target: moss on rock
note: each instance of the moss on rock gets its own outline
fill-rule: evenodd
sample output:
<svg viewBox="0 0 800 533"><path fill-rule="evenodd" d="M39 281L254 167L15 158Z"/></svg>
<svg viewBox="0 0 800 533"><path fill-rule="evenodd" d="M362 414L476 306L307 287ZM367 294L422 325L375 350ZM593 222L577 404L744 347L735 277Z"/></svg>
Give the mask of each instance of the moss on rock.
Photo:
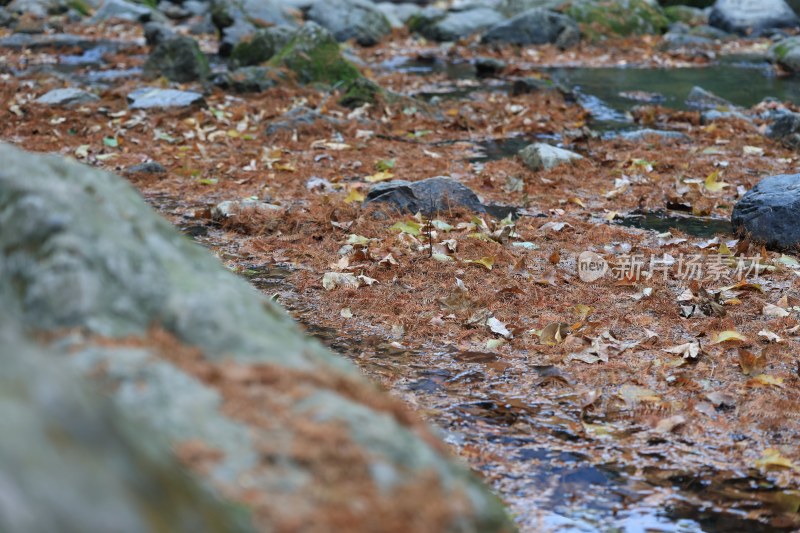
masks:
<svg viewBox="0 0 800 533"><path fill-rule="evenodd" d="M358 78L346 85L343 90L343 94L339 101L339 104L352 109L367 104L375 103L379 97L383 92L382 88L375 83L365 78Z"/></svg>
<svg viewBox="0 0 800 533"><path fill-rule="evenodd" d="M580 0L575 2L567 9L566 13L580 24L582 33L592 40L598 40L612 36L622 36L652 34L659 34L665 32L670 22L661 8L650 4L644 0Z"/></svg>
<svg viewBox="0 0 800 533"><path fill-rule="evenodd" d="M270 61L271 66L285 67L294 72L300 83L312 83L319 82L333 85L350 83L362 76L356 67L342 57L338 43L328 31L313 22L307 22L302 28L298 30L288 44L275 55Z"/></svg>

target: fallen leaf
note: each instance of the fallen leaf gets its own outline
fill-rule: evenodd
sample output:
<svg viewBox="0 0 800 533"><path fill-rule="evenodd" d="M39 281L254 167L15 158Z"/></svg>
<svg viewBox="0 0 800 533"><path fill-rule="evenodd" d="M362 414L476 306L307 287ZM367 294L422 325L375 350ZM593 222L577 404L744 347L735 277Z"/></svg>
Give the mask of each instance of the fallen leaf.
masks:
<svg viewBox="0 0 800 533"><path fill-rule="evenodd" d="M704 182L704 186L708 191L713 192L718 192L731 185L725 182L718 181L718 179L720 172L719 170L713 172L707 176Z"/></svg>
<svg viewBox="0 0 800 533"><path fill-rule="evenodd" d="M397 222L388 229L397 231L408 234L414 236L419 236L421 233L421 224L414 222Z"/></svg>
<svg viewBox="0 0 800 533"><path fill-rule="evenodd" d="M483 257L477 260L464 260L465 263L474 264L484 267L488 270L492 270L494 263L494 257Z"/></svg>
<svg viewBox="0 0 800 533"><path fill-rule="evenodd" d="M512 334L507 328L506 325L501 322L495 317L490 317L486 322L486 324L493 333L500 335L505 338L511 338Z"/></svg>
<svg viewBox="0 0 800 533"><path fill-rule="evenodd" d="M781 455L780 451L774 448L769 448L764 451L760 459L755 461L755 467L766 470L781 469L789 469L800 470L800 468L789 459Z"/></svg>
<svg viewBox="0 0 800 533"><path fill-rule="evenodd" d="M678 414L663 419L658 422L654 429L655 432L665 434L670 433L680 426L686 423L686 419L684 416Z"/></svg>
<svg viewBox="0 0 800 533"><path fill-rule="evenodd" d="M653 390L634 385L625 384L619 389L617 396L623 400L629 408L633 407L640 402L645 402L656 403L662 401Z"/></svg>
<svg viewBox="0 0 800 533"><path fill-rule="evenodd" d="M746 385L750 387L767 386L774 386L779 388L783 388L783 384L784 380L782 377L777 377L765 374L760 374L755 376L751 379L747 381Z"/></svg>
<svg viewBox="0 0 800 533"><path fill-rule="evenodd" d="M359 288L360 283L357 277L351 273L331 272L327 272L323 275L322 284L325 289L329 291L337 287L352 288Z"/></svg>
<svg viewBox="0 0 800 533"><path fill-rule="evenodd" d="M765 316L772 317L782 318L786 317L790 315L789 311L778 306L770 303L766 303L762 310L762 314Z"/></svg>
<svg viewBox="0 0 800 533"><path fill-rule="evenodd" d="M733 341L737 341L748 342L748 339L740 333L736 331L732 330L728 330L717 333L715 336L711 344L719 344L725 342Z"/></svg>
<svg viewBox="0 0 800 533"><path fill-rule="evenodd" d="M371 183L374 183L391 180L394 177L392 173L388 171L380 171L376 173L365 177L364 180Z"/></svg>
<svg viewBox="0 0 800 533"><path fill-rule="evenodd" d="M664 348L664 351L670 353L680 355L685 359L696 359L700 353L700 347L699 342L689 342L667 348Z"/></svg>
<svg viewBox="0 0 800 533"><path fill-rule="evenodd" d="M343 201L346 203L350 203L363 202L365 199L365 195L360 192L356 189L351 189L348 194Z"/></svg>
<svg viewBox="0 0 800 533"><path fill-rule="evenodd" d="M759 374L765 369L765 358L762 352L762 356L757 356L747 349L739 348L738 352L739 364L743 374L750 376L751 375Z"/></svg>
<svg viewBox="0 0 800 533"><path fill-rule="evenodd" d="M555 322L548 325L539 332L537 332L538 335L542 344L554 346L560 344L569 333L569 325L562 322Z"/></svg>

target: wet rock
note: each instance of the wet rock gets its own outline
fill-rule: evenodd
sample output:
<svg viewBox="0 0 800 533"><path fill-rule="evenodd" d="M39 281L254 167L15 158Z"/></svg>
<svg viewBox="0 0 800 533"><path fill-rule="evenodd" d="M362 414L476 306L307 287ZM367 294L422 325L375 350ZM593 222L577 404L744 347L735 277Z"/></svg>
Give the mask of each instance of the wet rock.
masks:
<svg viewBox="0 0 800 533"><path fill-rule="evenodd" d="M451 208L464 208L471 211L483 213L486 209L472 190L460 183L448 177L439 176L415 182L410 182L403 180L396 180L380 183L372 187L366 197L364 204L387 203L399 210L412 213L421 212L427 216L431 216Z"/></svg>
<svg viewBox="0 0 800 533"><path fill-rule="evenodd" d="M44 48L62 49L77 48L83 50L87 50L99 47L105 47L112 50L116 50L124 48L137 46L135 42L116 41L108 40L95 40L79 35L62 33L35 35L16 33L7 37L0 39L0 48L6 48L15 50L26 49L36 50Z"/></svg>
<svg viewBox="0 0 800 533"><path fill-rule="evenodd" d="M391 32L391 25L385 16L373 3L366 0L326 0L315 2L308 13L308 18L330 31L336 40L342 42L353 39L362 46L372 46L380 42L380 40Z"/></svg>
<svg viewBox="0 0 800 533"><path fill-rule="evenodd" d="M658 130L647 128L637 130L621 132L615 136L628 141L642 141L655 138L665 140L691 141L690 137L684 133L680 132L663 130Z"/></svg>
<svg viewBox="0 0 800 533"><path fill-rule="evenodd" d="M31 520L47 515L42 510L61 510L89 480L122 479L136 503L129 506L149 519L126 530L127 508L104 506L107 485L92 482L92 505L74 521L102 512L105 520L66 530L63 522L40 529L21 527L16 531L149 531L162 510L173 512L157 522L168 531L240 531L237 527L214 513L219 507L187 497L184 490L173 490L173 476L157 476L168 463L155 447L166 439L175 449L184 449L208 485L238 503L235 514L251 512L259 531L337 530L339 502L330 502L330 493L345 501L367 498L364 511L348 513L348 528L356 532L375 529L374 508L388 509L398 521L410 516L438 531L510 532L513 528L497 499L439 445L430 431L398 402L375 389L350 362L304 336L289 315L154 213L131 185L116 176L59 157L28 154L0 144L0 301L23 322L15 331L35 331L61 348L61 356L39 368L68 380L70 374L59 370L62 363L95 377L122 413L140 420L143 429L118 434L115 416L97 418L87 402L62 402L57 389L35 380L42 374L16 374L4 360L0 404L19 396L23 405L34 396L58 424L38 428L27 410L4 411L3 424L20 423L18 430L5 431L0 450L13 449L17 454L0 453L3 476L42 472L38 486L51 500L31 500L36 512L23 514ZM135 441L147 448L149 461L129 460L131 456L112 455L96 467L87 466L104 457L98 450L128 451ZM107 447L82 445L74 455L67 451L77 433L93 440L114 439ZM59 453L48 453L34 467L20 459L57 441ZM32 359L25 351L3 350L3 354L24 365ZM75 469L63 491L50 490L68 468ZM28 486L10 482L4 493ZM419 501L436 501L433 512ZM56 336L69 328L73 334ZM313 516L313 526L303 518ZM252 405L252 414L241 413Z"/></svg>
<svg viewBox="0 0 800 533"><path fill-rule="evenodd" d="M742 197L733 210L731 221L735 228L742 228L748 232L754 240L765 243L769 247L787 250L796 250L800 244L800 174L770 176L764 179Z"/></svg>
<svg viewBox="0 0 800 533"><path fill-rule="evenodd" d="M772 124L768 128L766 132L767 137L779 141L785 146L794 149L800 148L800 113L785 111L777 116Z"/></svg>
<svg viewBox="0 0 800 533"><path fill-rule="evenodd" d="M507 68L507 63L496 58L479 56L475 58L474 62L477 78L486 78L498 76L501 72Z"/></svg>
<svg viewBox="0 0 800 533"><path fill-rule="evenodd" d="M446 15L419 28L418 33L429 39L437 41L454 41L464 38L500 23L504 18L500 13L493 9L481 7L464 11L447 13Z"/></svg>
<svg viewBox="0 0 800 533"><path fill-rule="evenodd" d="M771 29L796 27L800 24L800 20L788 4L783 0L717 0L712 9L709 16L709 24L728 32L734 32L744 35L754 33L758 34Z"/></svg>
<svg viewBox="0 0 800 533"><path fill-rule="evenodd" d="M589 39L596 40L609 36L622 36L664 33L669 25L669 21L659 5L645 0L577 0L566 10L566 14L582 25L582 29Z"/></svg>
<svg viewBox="0 0 800 533"><path fill-rule="evenodd" d="M342 57L338 43L334 37L325 29L313 22L308 22L296 32L289 43L270 60L270 66L285 67L294 72L298 81L302 83L310 83L321 82L331 84L346 83L362 76L359 71L349 62Z"/></svg>
<svg viewBox="0 0 800 533"><path fill-rule="evenodd" d="M181 107L204 104L203 95L195 92L170 89L148 88L140 88L128 94L129 106L132 109L164 108Z"/></svg>
<svg viewBox="0 0 800 533"><path fill-rule="evenodd" d="M491 28L482 37L483 43L505 43L521 45L544 44L553 43L562 48L567 48L578 43L580 39L580 31L576 23L570 18L564 15L540 8L535 8L522 13Z"/></svg>
<svg viewBox="0 0 800 533"><path fill-rule="evenodd" d="M404 27L408 20L420 12L422 8L416 4L410 3L403 3L381 2L374 6L381 11L386 18L392 28L400 28Z"/></svg>
<svg viewBox="0 0 800 533"><path fill-rule="evenodd" d="M273 213L283 210L280 206L250 198L242 200L232 200L224 201L216 205L211 211L212 219L219 221L233 217L244 211L251 210L264 214L269 213Z"/></svg>
<svg viewBox="0 0 800 533"><path fill-rule="evenodd" d="M124 0L105 0L102 5L94 14L90 19L90 23L97 23L112 20L122 20L138 22L147 22L153 20L157 20L166 21L165 17L156 11L144 5Z"/></svg>
<svg viewBox="0 0 800 533"><path fill-rule="evenodd" d="M694 86L690 91L685 101L686 105L692 108L699 109L729 109L737 107L730 102L698 86Z"/></svg>
<svg viewBox="0 0 800 533"><path fill-rule="evenodd" d="M57 106L66 106L81 105L99 101L99 97L94 94L75 88L63 88L52 90L36 99L35 103Z"/></svg>
<svg viewBox="0 0 800 533"><path fill-rule="evenodd" d="M171 19L178 20L186 19L192 15L192 13L179 4L174 3L167 0L161 0L158 4L157 9L167 17Z"/></svg>
<svg viewBox="0 0 800 533"><path fill-rule="evenodd" d="M182 35L176 35L159 43L151 53L144 65L144 75L151 78L163 76L172 81L184 83L206 79L210 72L208 61L193 38Z"/></svg>
<svg viewBox="0 0 800 533"><path fill-rule="evenodd" d="M62 350L44 348L22 337L23 326L4 309L0 313L0 362L4 370L0 375L0 407L3 437L0 441L0 468L3 473L3 497L14 505L5 505L0 517L0 530L8 533L113 531L121 533L136 533L153 530L153 523L167 531L188 533L226 531L245 532L254 530L247 514L216 498L174 458L168 442L130 412L113 405L86 380L80 378L69 365L75 360Z"/></svg>
<svg viewBox="0 0 800 533"><path fill-rule="evenodd" d="M534 8L540 8L552 10L558 10L567 5L570 0L501 0L497 6L499 11L507 17L513 17L519 14Z"/></svg>
<svg viewBox="0 0 800 533"><path fill-rule="evenodd" d="M226 58L238 43L254 34L260 28L274 26L296 27L296 22L287 12L286 7L278 0L211 0L211 19L220 32L219 54Z"/></svg>
<svg viewBox="0 0 800 533"><path fill-rule="evenodd" d="M446 11L440 8L432 6L428 6L419 11L407 20L407 27L413 32L423 34L427 29L430 26L447 15Z"/></svg>
<svg viewBox="0 0 800 533"><path fill-rule="evenodd" d="M793 72L800 72L800 37L789 37L789 38L781 40L773 45L769 50L769 54L770 60Z"/></svg>
<svg viewBox="0 0 800 533"><path fill-rule="evenodd" d="M246 39L239 42L233 49L230 56L233 63L240 66L246 66L257 65L271 59L276 53L290 42L295 32L295 30L286 26L276 26L257 30Z"/></svg>
<svg viewBox="0 0 800 533"><path fill-rule="evenodd" d="M156 22L148 22L143 27L145 38L147 45L154 47L167 40L168 39L176 36L176 34L172 27L167 24Z"/></svg>
<svg viewBox="0 0 800 533"><path fill-rule="evenodd" d="M217 85L224 89L231 89L238 93L261 92L276 86L286 81L286 76L284 71L270 67L252 66L239 68L231 72L222 73L215 76L213 82Z"/></svg>
<svg viewBox="0 0 800 533"><path fill-rule="evenodd" d="M573 152L543 143L534 143L522 149L518 154L521 159L526 166L533 171L544 170L548 170L560 165L573 162L584 158L580 155Z"/></svg>
<svg viewBox="0 0 800 533"><path fill-rule="evenodd" d="M166 174L167 170L160 164L156 162L151 161L143 163L134 165L129 167L124 170L124 174Z"/></svg>
<svg viewBox="0 0 800 533"><path fill-rule="evenodd" d="M554 89L554 85L553 81L536 78L522 78L516 80L512 83L511 92L512 96L516 96Z"/></svg>

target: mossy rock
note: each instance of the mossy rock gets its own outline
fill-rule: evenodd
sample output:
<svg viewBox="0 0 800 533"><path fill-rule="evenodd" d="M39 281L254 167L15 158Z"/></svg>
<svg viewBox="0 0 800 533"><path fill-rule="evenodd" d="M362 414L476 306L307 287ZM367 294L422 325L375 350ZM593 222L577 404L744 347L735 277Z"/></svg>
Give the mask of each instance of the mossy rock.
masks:
<svg viewBox="0 0 800 533"><path fill-rule="evenodd" d="M383 92L382 88L373 82L365 78L359 78L346 85L343 90L343 94L339 101L340 105L353 109L366 104L371 104L376 102L378 98Z"/></svg>
<svg viewBox="0 0 800 533"><path fill-rule="evenodd" d="M257 65L271 59L276 53L289 43L294 33L293 29L282 26L273 27L258 30L247 40L242 41L235 45L231 53L231 61L238 66L248 66Z"/></svg>
<svg viewBox="0 0 800 533"><path fill-rule="evenodd" d="M361 74L355 66L343 58L338 43L332 35L325 29L313 22L308 22L295 33L290 42L269 61L270 66L285 67L294 72L299 83L325 83L333 85L346 84L360 78Z"/></svg>
<svg viewBox="0 0 800 533"><path fill-rule="evenodd" d="M682 5L677 5L675 6L668 6L663 9L665 15L670 23L681 22L693 26L697 26L707 24L708 18L706 14L700 9Z"/></svg>
<svg viewBox="0 0 800 533"><path fill-rule="evenodd" d="M715 0L660 0L659 3L664 8L668 7L677 6L686 6L696 8L701 8L711 7L715 2Z"/></svg>
<svg viewBox="0 0 800 533"><path fill-rule="evenodd" d="M580 0L575 2L567 9L566 13L580 24L583 35L587 36L591 40L600 40L607 37L653 34L662 34L667 28L670 22L661 8L650 4L644 0Z"/></svg>
<svg viewBox="0 0 800 533"><path fill-rule="evenodd" d="M796 72L800 71L800 37L795 36L784 39L774 44L769 50L769 56L772 61L781 65L785 68L791 71Z"/></svg>

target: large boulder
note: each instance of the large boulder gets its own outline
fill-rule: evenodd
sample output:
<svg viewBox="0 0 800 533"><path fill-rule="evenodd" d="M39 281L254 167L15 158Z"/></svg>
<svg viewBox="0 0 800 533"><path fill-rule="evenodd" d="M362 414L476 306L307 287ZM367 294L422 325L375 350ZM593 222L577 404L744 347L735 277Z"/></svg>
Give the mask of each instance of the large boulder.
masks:
<svg viewBox="0 0 800 533"><path fill-rule="evenodd" d="M777 249L797 251L800 240L800 174L770 176L764 179L744 195L734 207L731 220L734 228L744 229L755 240Z"/></svg>
<svg viewBox="0 0 800 533"><path fill-rule="evenodd" d="M418 32L428 39L439 41L454 41L468 37L473 34L500 23L505 18L498 11L485 7L477 7L469 10L448 13L444 16L420 27Z"/></svg>
<svg viewBox="0 0 800 533"><path fill-rule="evenodd" d="M204 80L209 76L210 70L208 60L192 37L181 35L175 35L162 40L153 50L144 65L144 75L150 77L163 76L169 80L181 83Z"/></svg>
<svg viewBox="0 0 800 533"><path fill-rule="evenodd" d="M120 533L138 533L146 531L195 532L254 532L248 513L220 500L187 473L172 454L167 441L138 421L127 411L111 404L87 381L79 377L69 364L66 352L41 348L20 334L26 328L4 308L16 299L4 277L2 300L5 306L0 311L0 429L0 463L3 499L0 526L4 533L21 533L113 531Z"/></svg>
<svg viewBox="0 0 800 533"><path fill-rule="evenodd" d="M735 32L741 34L761 33L771 29L796 27L800 24L800 20L788 4L783 0L717 0L714 5L709 16L709 24L728 32Z"/></svg>
<svg viewBox="0 0 800 533"><path fill-rule="evenodd" d="M669 21L660 6L646 0L575 0L565 12L581 25L581 29L586 36L593 40L601 39L612 36L622 36L665 33L669 25Z"/></svg>
<svg viewBox="0 0 800 533"><path fill-rule="evenodd" d="M352 531L383 531L412 523L433 531L493 532L513 529L499 503L404 406L366 381L353 365L306 337L282 309L222 266L211 253L182 236L170 223L153 213L136 191L122 178L59 157L30 155L7 145L0 145L0 284L4 311L20 316L19 328L48 341L73 368L96 380L116 406L142 424L141 431L121 436L121 446L135 438L147 444L167 440L181 459L217 491L250 511L258 531L335 531L344 523ZM134 463L127 478L116 473L130 467L117 457L104 469L83 469L82 487L99 476L113 478L176 514L183 510L166 476L151 485L137 483L148 471ZM112 423L62 401L43 386L30 385L63 420L95 419L97 426L77 425L97 440L114 431ZM41 430L38 435L23 435L18 456L0 456L0 472L27 472L30 455L23 446L44 446L43 441L70 442L70 432ZM48 501L36 500L35 514L57 510L75 494L66 488ZM214 510L203 505L188 519L211 531L236 531L203 515ZM49 483L75 460L67 455L40 466ZM172 520L130 531L191 531L191 527L173 527ZM116 528L90 525L83 528L50 527L39 531L102 531ZM12 377L11 394L17 394L29 381ZM101 486L93 485L96 505L105 494ZM8 357L27 361L26 354L13 352ZM16 431L4 431L3 446ZM78 456L92 461L90 450ZM22 412L23 421L33 416Z"/></svg>
<svg viewBox="0 0 800 533"><path fill-rule="evenodd" d="M366 0L321 0L314 3L308 13L308 18L330 31L337 41L341 42L353 39L362 46L372 46L380 42L380 40L391 32L391 26L387 18L373 3Z"/></svg>
<svg viewBox="0 0 800 533"><path fill-rule="evenodd" d="M351 82L361 76L358 70L348 61L342 57L338 42L327 30L313 22L308 22L298 30L287 45L276 54L270 61L270 65L285 67L294 72L299 82L304 83L311 83L320 82L333 85Z"/></svg>
<svg viewBox="0 0 800 533"><path fill-rule="evenodd" d="M379 2L376 6L384 15L392 28L402 28L410 18L419 13L422 8L413 3Z"/></svg>
<svg viewBox="0 0 800 533"><path fill-rule="evenodd" d="M800 37L795 36L781 40L773 45L769 50L769 56L772 61L782 66L792 72L796 72L800 71Z"/></svg>
<svg viewBox="0 0 800 533"><path fill-rule="evenodd" d="M779 142L789 148L796 149L800 149L800 113L796 113L788 111L784 111L774 118L774 120L767 129L766 134L768 137Z"/></svg>
<svg viewBox="0 0 800 533"><path fill-rule="evenodd" d="M520 45L528 45L554 43L563 49L577 44L580 39L580 31L577 24L567 16L540 8L534 8L496 25L488 30L482 37L483 43L506 43Z"/></svg>

